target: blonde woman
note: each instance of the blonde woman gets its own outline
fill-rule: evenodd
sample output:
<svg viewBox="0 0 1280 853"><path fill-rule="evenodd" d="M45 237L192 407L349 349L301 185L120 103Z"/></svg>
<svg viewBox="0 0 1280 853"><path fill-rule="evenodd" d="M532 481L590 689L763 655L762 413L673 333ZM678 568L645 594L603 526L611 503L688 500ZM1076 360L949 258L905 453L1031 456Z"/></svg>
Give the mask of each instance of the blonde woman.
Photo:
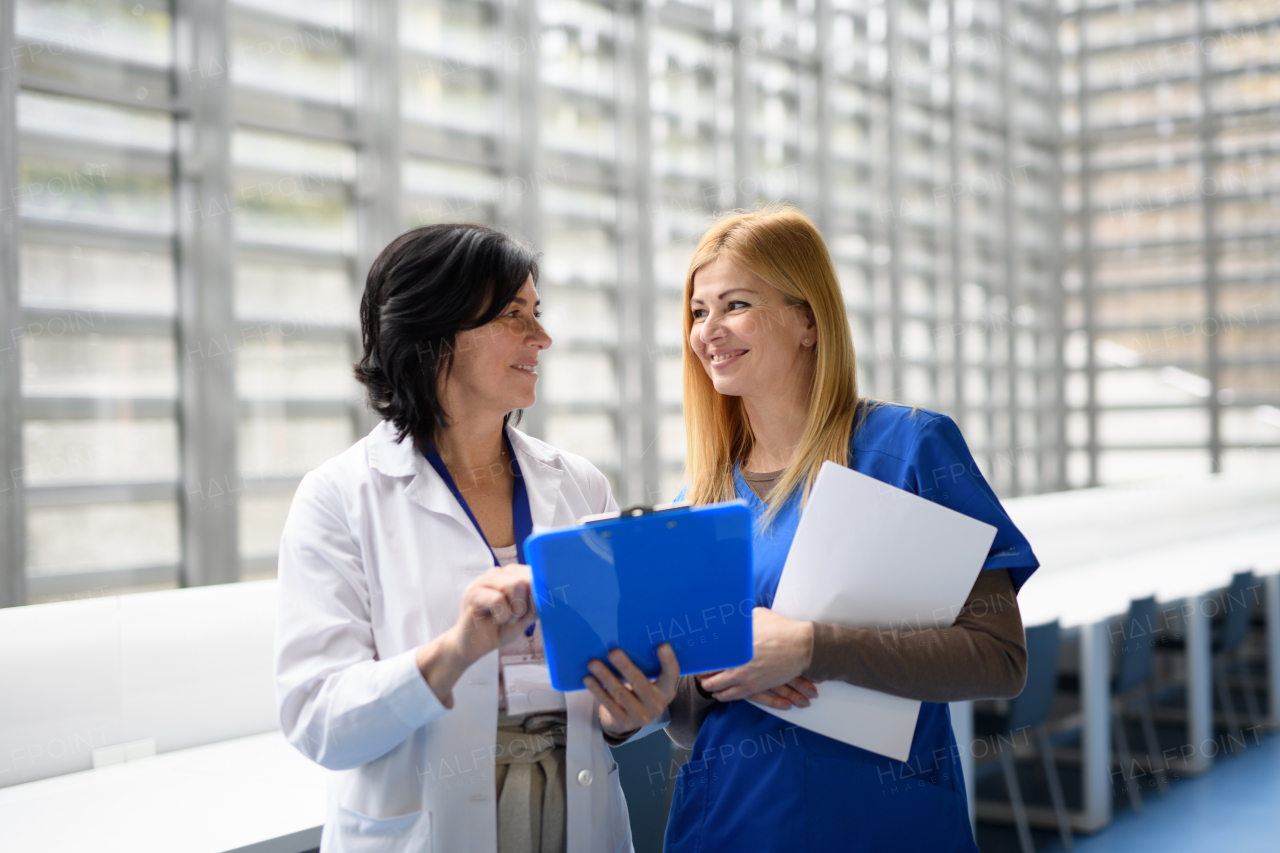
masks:
<svg viewBox="0 0 1280 853"><path fill-rule="evenodd" d="M677 777L666 838L666 853L733 850L977 851L969 823L964 787L946 702L1018 695L1025 681L1027 652L1015 593L1039 563L983 478L955 424L943 415L914 407L870 402L858 397L853 346L837 278L824 242L813 223L795 209L777 208L725 217L702 238L689 267L685 285L684 399L688 445L686 498L697 505L735 498L746 500L758 520L754 556L754 659L744 667L680 679L671 709L670 737L694 752ZM804 501L822 463L831 460L996 526L999 532L968 601L952 628L902 633L794 621L769 610ZM751 698L778 708L808 704L831 679L923 701L909 761L895 761L796 727L742 700Z"/></svg>

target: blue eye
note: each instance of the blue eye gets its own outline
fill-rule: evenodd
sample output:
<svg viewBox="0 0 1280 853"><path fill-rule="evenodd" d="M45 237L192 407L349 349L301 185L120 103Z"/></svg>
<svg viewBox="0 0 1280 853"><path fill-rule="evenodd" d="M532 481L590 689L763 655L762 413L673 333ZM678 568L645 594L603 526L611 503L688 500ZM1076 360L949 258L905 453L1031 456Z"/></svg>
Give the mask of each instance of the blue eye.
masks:
<svg viewBox="0 0 1280 853"><path fill-rule="evenodd" d="M729 310L736 310L734 306L750 307L749 303L742 301L738 301L737 300L729 302Z"/></svg>
<svg viewBox="0 0 1280 853"><path fill-rule="evenodd" d="M700 319L704 318L707 313L705 309L695 309L691 311L693 319Z"/></svg>

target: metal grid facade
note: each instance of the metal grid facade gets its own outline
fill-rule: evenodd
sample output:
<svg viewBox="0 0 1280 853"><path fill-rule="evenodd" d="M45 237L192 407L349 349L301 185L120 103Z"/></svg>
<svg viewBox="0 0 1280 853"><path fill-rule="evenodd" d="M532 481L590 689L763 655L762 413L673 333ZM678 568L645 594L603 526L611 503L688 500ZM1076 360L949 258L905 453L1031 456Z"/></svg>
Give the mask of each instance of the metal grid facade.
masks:
<svg viewBox="0 0 1280 853"><path fill-rule="evenodd" d="M6 466L0 604L271 576L280 524L301 474L348 445L371 425L349 371L359 346L354 316L364 270L386 241L413 224L452 220L487 221L529 240L544 252L542 297L554 345L543 358L540 398L521 426L593 461L612 478L620 503L670 500L681 485L680 324L683 275L693 245L717 212L781 200L800 204L820 225L835 256L858 352L861 393L923 405L955 416L989 479L1006 496L1128 476L1113 460L1167 439L1162 426L1143 439L1115 439L1110 418L1144 403L1109 378L1157 370L1156 382L1207 380L1217 392L1158 410L1190 412L1221 426L1185 437L1183 452L1224 460L1235 450L1234 411L1261 422L1277 385L1273 328L1261 320L1244 330L1239 354L1224 335L1203 337L1199 356L1133 350L1122 331L1232 310L1240 297L1277 310L1266 234L1245 224L1269 195L1203 197L1143 218L1117 215L1110 196L1156 169L1224 169L1232 156L1268 174L1270 79L1257 56L1228 83L1209 55L1192 57L1201 113L1189 113L1174 78L1115 82L1096 69L1148 6L1064 8L1038 0L738 0L597 3L592 0L145 0L23 0L4 6L0 141L4 346L0 459ZM1176 41L1189 8L1196 28L1240 26L1192 4L1162 4L1151 30ZM1158 263L1137 256L1111 232L1130 219L1159 233ZM1228 135L1226 112L1251 110L1253 131ZM1220 4L1223 14L1250 14L1261 6ZM1243 240L1235 261L1223 234Z"/></svg>
<svg viewBox="0 0 1280 853"><path fill-rule="evenodd" d="M1063 9L1062 56L1065 234L1067 249L1063 279L1070 332L1066 348L1070 485L1085 485L1209 470L1274 468L1280 456L1280 296L1275 220L1280 191L1280 3L1187 1L1073 4Z"/></svg>

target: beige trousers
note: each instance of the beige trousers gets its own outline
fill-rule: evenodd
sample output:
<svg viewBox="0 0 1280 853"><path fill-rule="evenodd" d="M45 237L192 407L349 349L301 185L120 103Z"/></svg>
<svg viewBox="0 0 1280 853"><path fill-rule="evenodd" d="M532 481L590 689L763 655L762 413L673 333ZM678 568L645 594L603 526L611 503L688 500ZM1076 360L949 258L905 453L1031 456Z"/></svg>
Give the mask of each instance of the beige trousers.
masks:
<svg viewBox="0 0 1280 853"><path fill-rule="evenodd" d="M506 724L509 720L501 720L497 732L496 776L498 853L564 853L566 848L565 753L565 715L561 714L532 714L521 723Z"/></svg>

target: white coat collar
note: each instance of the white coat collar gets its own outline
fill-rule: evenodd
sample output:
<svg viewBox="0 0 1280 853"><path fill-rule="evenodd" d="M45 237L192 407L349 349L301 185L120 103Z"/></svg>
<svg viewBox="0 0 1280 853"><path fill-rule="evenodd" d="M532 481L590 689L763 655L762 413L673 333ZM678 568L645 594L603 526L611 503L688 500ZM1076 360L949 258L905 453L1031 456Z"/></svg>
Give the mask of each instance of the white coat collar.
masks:
<svg viewBox="0 0 1280 853"><path fill-rule="evenodd" d="M418 451L410 436L397 443L395 426L385 419L368 434L367 451L370 466L384 475L394 478L413 478L406 487L407 496L430 511L456 518L470 526L469 520L443 480ZM521 468L529 498L531 515L535 529L554 526L560 486L564 474L553 448L508 425L506 432Z"/></svg>

